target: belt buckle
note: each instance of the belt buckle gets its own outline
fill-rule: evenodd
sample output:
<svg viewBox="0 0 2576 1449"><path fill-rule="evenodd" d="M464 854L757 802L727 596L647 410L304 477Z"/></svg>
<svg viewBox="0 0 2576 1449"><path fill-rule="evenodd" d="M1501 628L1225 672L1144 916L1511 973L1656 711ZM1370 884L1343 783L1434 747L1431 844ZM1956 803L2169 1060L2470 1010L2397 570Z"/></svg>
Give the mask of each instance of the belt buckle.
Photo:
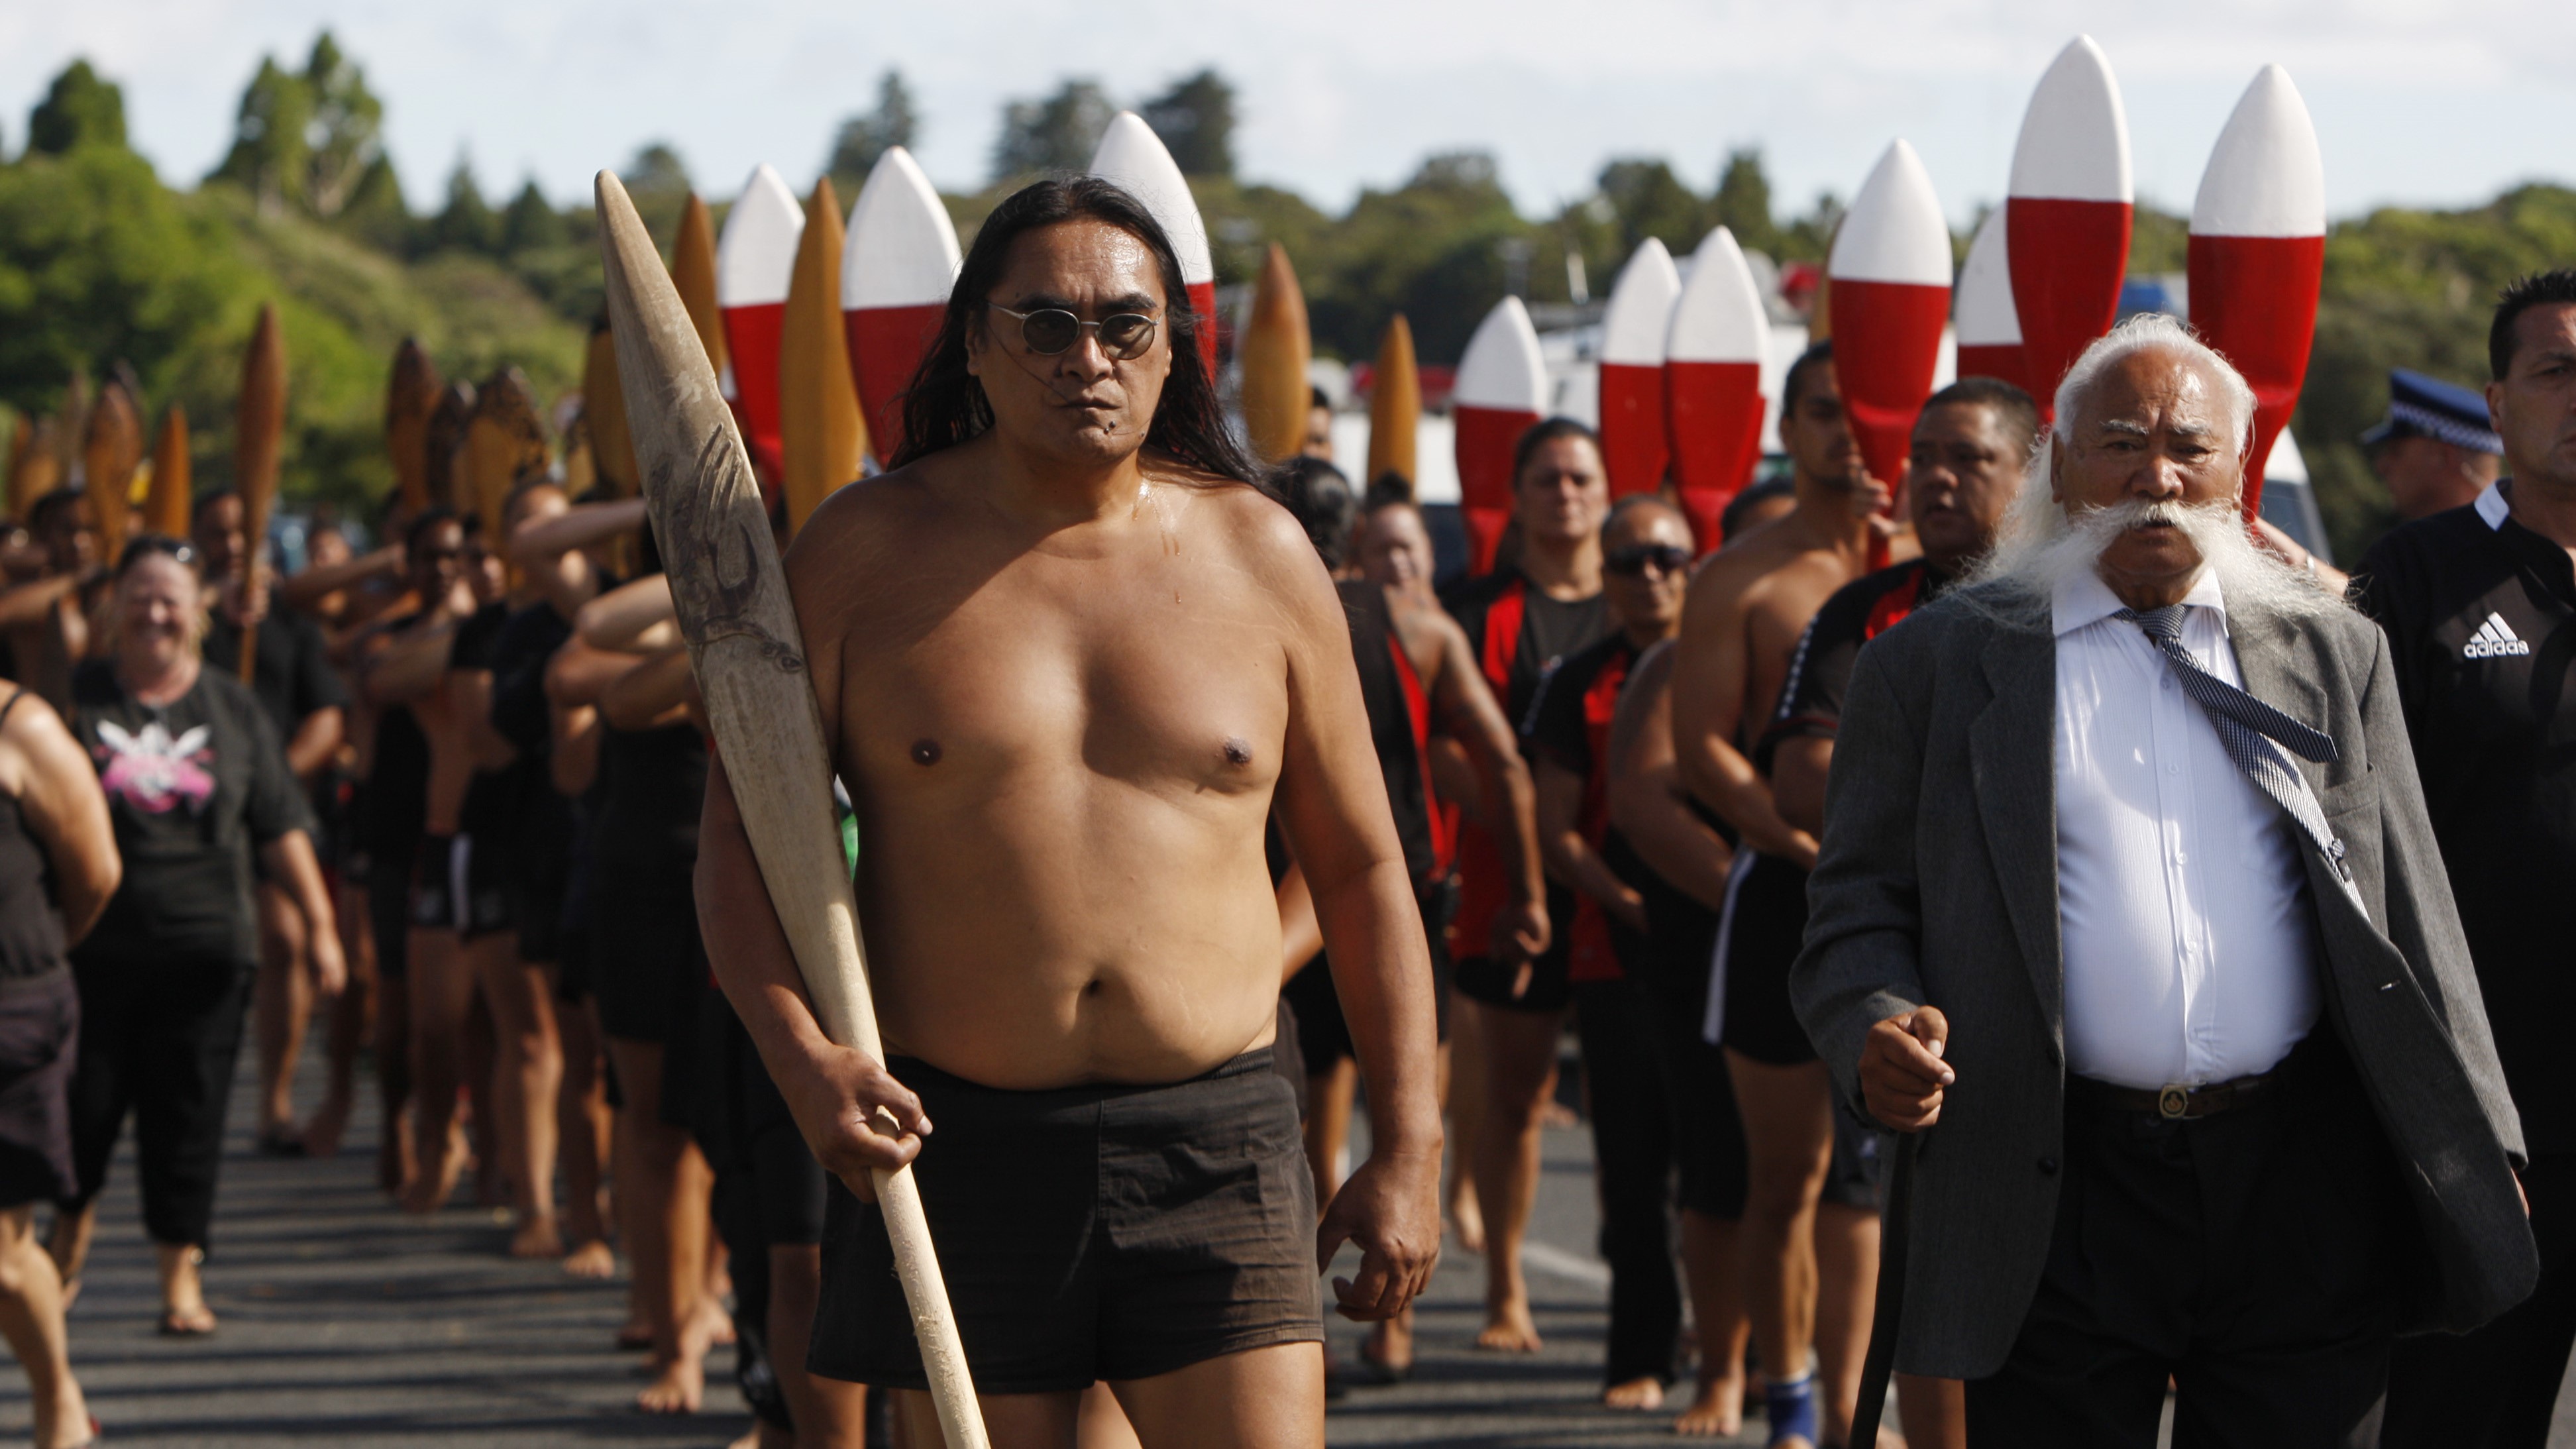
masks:
<svg viewBox="0 0 2576 1449"><path fill-rule="evenodd" d="M2157 1110L2160 1118L2170 1121L2186 1118L2190 1097L2189 1089L2179 1084L2168 1084L2159 1090L2157 1097Z"/></svg>

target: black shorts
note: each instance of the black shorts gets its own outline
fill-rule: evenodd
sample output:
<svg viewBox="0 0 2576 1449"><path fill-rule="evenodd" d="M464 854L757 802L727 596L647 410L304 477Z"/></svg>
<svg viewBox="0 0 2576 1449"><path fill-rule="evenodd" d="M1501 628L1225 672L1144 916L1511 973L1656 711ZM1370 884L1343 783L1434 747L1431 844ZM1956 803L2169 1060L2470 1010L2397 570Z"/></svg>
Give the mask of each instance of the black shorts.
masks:
<svg viewBox="0 0 2576 1449"><path fill-rule="evenodd" d="M669 1044L687 1023L706 972L694 901L691 861L663 861L649 868L627 870L613 880L605 869L592 880L587 978L606 1034L623 1040Z"/></svg>
<svg viewBox="0 0 2576 1449"><path fill-rule="evenodd" d="M1331 975L1328 955L1320 954L1285 985L1282 996L1294 1014L1304 1074L1311 1077L1325 1075L1342 1059L1355 1057L1355 1048ZM1451 971L1440 912L1449 893L1436 886L1417 894L1417 904L1423 915L1432 970L1437 1041L1449 1040Z"/></svg>
<svg viewBox="0 0 2576 1449"><path fill-rule="evenodd" d="M406 975L414 857L413 852L379 848L363 856L363 867L370 931L375 949L378 975L385 980L399 980Z"/></svg>
<svg viewBox="0 0 2576 1449"><path fill-rule="evenodd" d="M1576 897L1572 891L1551 883L1547 893L1548 916L1555 927L1549 949L1531 965L1531 976L1525 991L1516 998L1511 991L1519 970L1483 953L1484 943L1477 943L1480 954L1458 960L1454 969L1458 992L1481 1004L1536 1013L1562 1012L1571 1001L1570 960L1571 925L1576 913Z"/></svg>
<svg viewBox="0 0 2576 1449"><path fill-rule="evenodd" d="M1223 1355L1280 1344L1323 1341L1312 1180L1303 1155L1293 1094L1261 1047L1196 1078L1164 1086L1092 1085L1045 1091L1006 1091L976 1085L904 1057L888 1065L920 1097L935 1127L914 1168L976 1388L985 1393L1060 1392L1158 1376ZM833 1183L824 1242L822 1306L814 1325L807 1367L823 1377L920 1390L926 1380L881 1216Z"/></svg>
<svg viewBox="0 0 2576 1449"><path fill-rule="evenodd" d="M1833 1111L1833 1146L1827 1175L1819 1197L1822 1202L1873 1213L1883 1210L1883 1137L1877 1128L1864 1124L1837 1095Z"/></svg>
<svg viewBox="0 0 2576 1449"><path fill-rule="evenodd" d="M1729 904L1716 949L1722 963L1724 986L1723 1045L1757 1062L1780 1067L1817 1061L1819 1057L1792 1007L1788 984L1789 972L1801 950L1807 919L1807 871L1776 857L1755 854L1730 883Z"/></svg>
<svg viewBox="0 0 2576 1449"><path fill-rule="evenodd" d="M509 929L512 922L503 851L495 849L476 850L472 836L442 836L424 836L411 873L410 922L415 929L449 929L468 939Z"/></svg>
<svg viewBox="0 0 2576 1449"><path fill-rule="evenodd" d="M69 1090L79 1039L80 999L72 973L68 969L0 985L0 1208L17 1208L38 1202L70 1200L78 1194L73 1158Z"/></svg>
<svg viewBox="0 0 2576 1449"><path fill-rule="evenodd" d="M1717 931L1717 914L1669 887L1645 891L1649 930L1644 938L1623 930L1612 931L1623 969L1645 987L1654 1020L1650 1044L1665 1087L1681 1208L1712 1218L1732 1222L1743 1215L1749 1183L1744 1134L1722 1048L1708 1043L1703 1036L1710 959Z"/></svg>

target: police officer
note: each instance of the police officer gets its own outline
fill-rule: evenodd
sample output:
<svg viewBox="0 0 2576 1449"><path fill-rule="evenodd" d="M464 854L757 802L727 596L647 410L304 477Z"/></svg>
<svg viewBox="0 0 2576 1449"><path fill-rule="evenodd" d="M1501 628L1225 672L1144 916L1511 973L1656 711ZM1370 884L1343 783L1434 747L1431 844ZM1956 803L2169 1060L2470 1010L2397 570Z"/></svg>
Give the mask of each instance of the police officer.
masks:
<svg viewBox="0 0 2576 1449"><path fill-rule="evenodd" d="M2489 421L2486 399L2476 391L2402 368L2390 372L2390 409L2387 418L2360 436L2401 520L2411 521L2469 504L2497 478L2504 446Z"/></svg>
<svg viewBox="0 0 2576 1449"><path fill-rule="evenodd" d="M2378 543L2362 564L2364 605L2385 627L2418 772L2531 1158L2520 1172L2543 1265L2539 1287L2520 1307L2469 1335L2402 1339L2394 1352L2382 1442L2389 1449L2543 1446L2576 1331L2576 1078L2564 1070L2562 1026L2576 1011L2576 891L2576 756L2563 742L2576 735L2576 340L2576 269L2525 278L2505 291L2492 321L2487 406L2509 474L2462 505L2402 526Z"/></svg>

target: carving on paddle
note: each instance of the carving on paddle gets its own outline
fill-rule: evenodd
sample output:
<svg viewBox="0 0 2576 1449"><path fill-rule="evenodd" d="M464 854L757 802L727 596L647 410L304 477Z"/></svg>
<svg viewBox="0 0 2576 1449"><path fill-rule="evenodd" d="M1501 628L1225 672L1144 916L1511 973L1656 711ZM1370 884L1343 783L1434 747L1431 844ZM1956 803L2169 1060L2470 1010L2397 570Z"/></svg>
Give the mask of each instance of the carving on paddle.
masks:
<svg viewBox="0 0 2576 1449"><path fill-rule="evenodd" d="M700 652L727 638L744 638L784 673L799 673L806 667L799 649L779 638L753 616L760 606L761 576L756 564L759 542L736 504L747 494L757 497L743 474L740 453L725 428L712 429L697 455L695 475L715 480L712 487L657 489L657 496L668 500L664 513L671 532L670 557L704 557L709 566L672 574L675 609Z"/></svg>

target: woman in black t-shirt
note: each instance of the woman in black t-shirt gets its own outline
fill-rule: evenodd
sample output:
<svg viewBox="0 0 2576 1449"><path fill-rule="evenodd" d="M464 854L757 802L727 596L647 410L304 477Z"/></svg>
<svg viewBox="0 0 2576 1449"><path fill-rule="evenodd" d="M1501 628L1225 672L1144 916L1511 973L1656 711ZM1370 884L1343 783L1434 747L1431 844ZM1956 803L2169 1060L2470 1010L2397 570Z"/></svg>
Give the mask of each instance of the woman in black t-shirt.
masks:
<svg viewBox="0 0 2576 1449"><path fill-rule="evenodd" d="M202 1335L215 1329L197 1272L209 1234L225 1114L255 960L254 861L287 887L314 928L311 948L323 991L335 995L346 976L334 914L311 844L309 808L289 768L275 728L250 690L228 674L202 669L198 645L206 622L190 549L174 540L149 535L125 548L111 606L109 656L83 664L73 675L73 731L99 769L125 874L96 928L71 954L84 1024L70 1107L77 1190L57 1218L52 1250L68 1277L77 1277L95 1226L95 1203L127 1113L134 1114L145 1225L157 1248L164 1299L163 1334Z"/></svg>

